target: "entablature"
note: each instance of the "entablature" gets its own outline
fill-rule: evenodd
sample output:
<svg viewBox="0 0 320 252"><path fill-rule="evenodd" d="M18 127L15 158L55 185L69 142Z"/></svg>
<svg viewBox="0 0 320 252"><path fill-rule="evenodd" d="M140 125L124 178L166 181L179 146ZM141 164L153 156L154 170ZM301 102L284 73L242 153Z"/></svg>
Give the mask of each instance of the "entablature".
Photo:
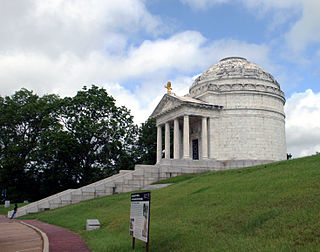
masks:
<svg viewBox="0 0 320 252"><path fill-rule="evenodd" d="M172 122L175 120L173 119L181 118L181 119L186 115L194 117L206 117L210 118L215 117L220 117L220 112L222 109L222 107L216 108L215 109L209 108L204 108L187 105L183 105L168 113L166 113L161 115L156 118L156 122L157 126L165 124L167 122Z"/></svg>
<svg viewBox="0 0 320 252"><path fill-rule="evenodd" d="M216 105L205 102L195 98L185 96L181 97L174 94L165 94L156 108L152 113L151 117L157 119L157 121L162 121L161 118L165 118L176 117L176 115L182 116L185 114L191 114L196 113L200 115L205 114L209 114L213 111L217 111L222 110L223 106Z"/></svg>

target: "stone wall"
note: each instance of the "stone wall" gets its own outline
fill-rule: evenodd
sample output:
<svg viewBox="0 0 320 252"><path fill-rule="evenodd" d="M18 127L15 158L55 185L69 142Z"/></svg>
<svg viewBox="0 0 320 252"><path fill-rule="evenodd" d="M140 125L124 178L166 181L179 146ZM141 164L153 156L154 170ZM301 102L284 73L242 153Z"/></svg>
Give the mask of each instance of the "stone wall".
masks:
<svg viewBox="0 0 320 252"><path fill-rule="evenodd" d="M253 115L230 114L220 117L222 118L212 118L209 120L210 126L210 140L211 144L209 152L209 157L219 160L272 160L276 161L286 159L286 148L284 126L284 121L275 117L267 117L259 114Z"/></svg>
<svg viewBox="0 0 320 252"><path fill-rule="evenodd" d="M282 160L286 159L285 121L285 117L283 107L285 101L279 90L274 88L270 92L264 91L251 90L249 85L246 90L244 84L237 90L235 86L229 85L232 89L225 91L220 90L219 92L207 91L203 92L199 98L207 102L213 103L217 103L223 107L218 116L209 117L209 158L220 160ZM258 85L255 85L256 90Z"/></svg>

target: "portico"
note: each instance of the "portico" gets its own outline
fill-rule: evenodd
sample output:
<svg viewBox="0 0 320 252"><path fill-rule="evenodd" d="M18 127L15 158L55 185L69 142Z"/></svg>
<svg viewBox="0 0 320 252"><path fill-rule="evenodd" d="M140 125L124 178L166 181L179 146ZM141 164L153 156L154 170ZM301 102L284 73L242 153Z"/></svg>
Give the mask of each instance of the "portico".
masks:
<svg viewBox="0 0 320 252"><path fill-rule="evenodd" d="M173 94L166 94L154 111L153 116L157 116L157 163L159 163L163 160L207 160L209 157L210 142L209 137L210 128L209 124L210 116L212 117L215 110L217 116L222 107L204 103L189 97L180 97ZM163 137L164 133L164 149L162 144ZM173 131L173 136L169 133Z"/></svg>

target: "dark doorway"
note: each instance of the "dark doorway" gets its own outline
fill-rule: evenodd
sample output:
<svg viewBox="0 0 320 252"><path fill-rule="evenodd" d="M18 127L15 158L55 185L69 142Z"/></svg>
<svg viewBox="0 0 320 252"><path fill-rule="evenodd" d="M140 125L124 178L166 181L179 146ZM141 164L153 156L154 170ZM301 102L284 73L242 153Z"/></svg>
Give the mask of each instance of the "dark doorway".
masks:
<svg viewBox="0 0 320 252"><path fill-rule="evenodd" d="M199 150L198 143L198 139L194 139L196 140L192 140L192 152L193 160L199 160Z"/></svg>

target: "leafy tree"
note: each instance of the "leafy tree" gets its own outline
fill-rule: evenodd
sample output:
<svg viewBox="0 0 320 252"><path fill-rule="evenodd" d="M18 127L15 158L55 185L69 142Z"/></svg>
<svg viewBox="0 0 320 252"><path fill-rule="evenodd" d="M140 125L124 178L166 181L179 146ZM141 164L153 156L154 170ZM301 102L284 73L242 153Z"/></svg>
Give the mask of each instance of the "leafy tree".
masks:
<svg viewBox="0 0 320 252"><path fill-rule="evenodd" d="M137 162L141 164L148 164L152 165L156 163L156 153L157 137L156 120L152 118L148 118L145 123L142 123L140 128L139 129L139 136L137 144L136 154Z"/></svg>
<svg viewBox="0 0 320 252"><path fill-rule="evenodd" d="M56 193L71 188L78 188L80 179L79 172L79 161L77 153L79 152L79 146L70 133L60 129L52 132L46 132L41 137L39 148L39 153L37 163L40 171L38 174L39 188L39 192L42 197Z"/></svg>
<svg viewBox="0 0 320 252"><path fill-rule="evenodd" d="M37 152L39 148L39 141L43 132L49 132L59 125L54 114L56 103L58 97L54 95L48 95L40 97L25 89L21 89L12 96L3 98L1 96L0 107L0 178L1 187L8 189L9 195L11 199L22 199L27 197L32 192L36 189L37 175L36 166Z"/></svg>
<svg viewBox="0 0 320 252"><path fill-rule="evenodd" d="M93 86L89 89L85 87L74 96L62 99L55 95L47 95L40 97L25 89L18 91L10 97L0 97L0 189L8 189L10 200L35 200L69 188L76 188L117 173L121 169L133 169L136 159L135 153L138 136L138 129L133 120L129 110L124 107L117 107L114 100L104 89Z"/></svg>
<svg viewBox="0 0 320 252"><path fill-rule="evenodd" d="M89 90L85 87L72 98L68 97L62 100L59 115L65 129L70 135L70 140L76 149L76 153L73 153L74 158L78 165L77 169L78 173L77 179L81 185L90 183L102 178L116 173L121 169L132 169L134 164L133 151L137 133L137 128L133 122L133 118L125 107L117 107L113 98L107 94L106 90L93 85Z"/></svg>

